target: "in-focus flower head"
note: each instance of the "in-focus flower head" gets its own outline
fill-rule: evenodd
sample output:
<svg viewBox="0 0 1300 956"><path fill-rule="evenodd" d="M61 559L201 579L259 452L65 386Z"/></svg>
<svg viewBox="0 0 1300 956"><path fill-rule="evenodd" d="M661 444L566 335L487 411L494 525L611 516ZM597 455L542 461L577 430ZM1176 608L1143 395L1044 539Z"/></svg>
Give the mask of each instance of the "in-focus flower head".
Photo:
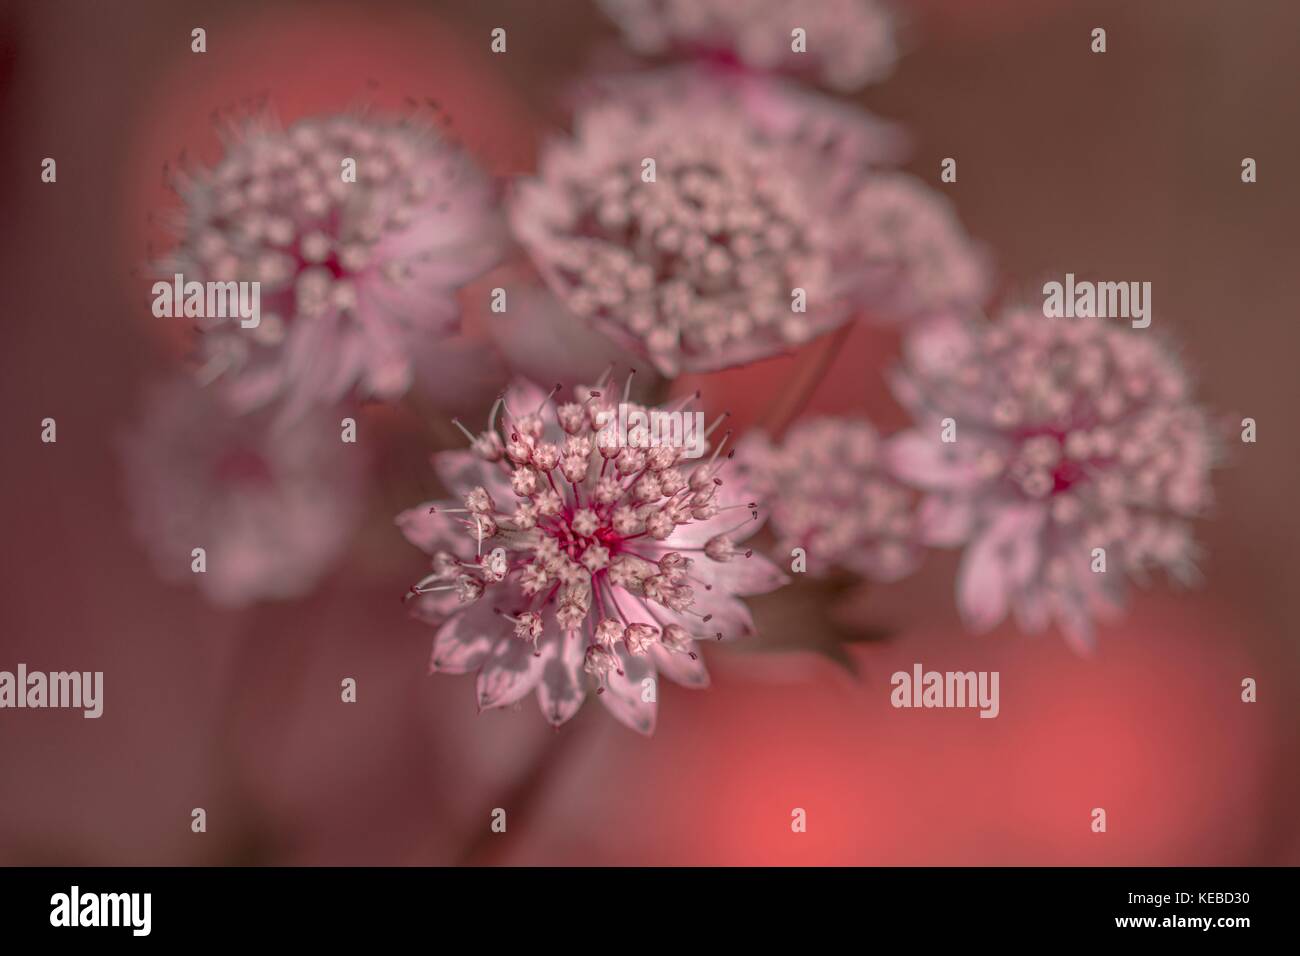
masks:
<svg viewBox="0 0 1300 956"><path fill-rule="evenodd" d="M557 295L578 315L650 359L663 374L723 369L786 351L850 319L868 268L855 249L847 208L865 169L898 156L901 140L891 127L838 103L811 96L777 81L729 76L705 69L684 68L604 81L603 94L590 97L578 108L573 138L550 143L543 152L537 177L519 184L510 206L511 226Z"/></svg>
<svg viewBox="0 0 1300 956"><path fill-rule="evenodd" d="M308 593L342 554L359 521L364 493L364 463L355 446L341 442L337 417L320 413L308 414L292 428L273 432L266 412L237 417L217 392L183 380L153 387L147 398L143 418L124 439L126 492L136 533L150 552L160 575L167 580L193 582L214 604L235 607L259 600L293 598ZM192 550L204 548L206 568L201 574L192 571Z"/></svg>
<svg viewBox="0 0 1300 956"><path fill-rule="evenodd" d="M205 317L201 321L201 379L218 379L238 409L249 409L283 398L288 419L315 403L330 403L350 394L387 400L402 396L412 382L414 357L437 347L440 338L454 330L459 317L453 291L491 265L499 253L502 234L491 183L462 151L423 121L340 115L300 120L286 129L266 118L231 127L223 156L214 167L185 173L176 184L184 204L179 243L163 273L201 282L260 281L261 323L245 329L236 318Z"/></svg>
<svg viewBox="0 0 1300 956"><path fill-rule="evenodd" d="M1186 370L1156 335L1103 319L1051 319L1024 308L990 323L937 323L919 330L908 346L909 359L894 381L896 393L918 423L890 440L887 454L897 475L927 492L918 515L922 537L935 546L965 546L957 587L958 606L973 630L991 629L1012 609L1024 630L1038 631L1054 619L1077 650L1091 647L1094 618L1107 618L1120 610L1126 580L1160 567L1180 581L1192 582L1197 575L1190 521L1211 504L1210 476L1219 445L1210 415L1195 402ZM1097 548L1104 549L1105 571L1098 570Z"/></svg>
<svg viewBox="0 0 1300 956"><path fill-rule="evenodd" d="M443 484L457 496L453 500L428 502L400 514L396 521L407 539L433 556L431 570L408 594L417 616L437 626L430 669L450 673L476 672L480 708L512 705L535 690L545 719L557 725L571 718L592 690L619 721L645 734L654 729L657 674L696 688L709 682L696 642L741 637L753 631L753 620L741 597L771 591L786 580L772 563L741 544L762 524L758 505L729 471L724 437L711 455L693 461L672 445L642 447L644 436L614 432L620 398L603 384L576 389L571 399L559 401L530 385L517 385L493 408L486 431L470 436L471 451L436 453L433 462Z"/></svg>
<svg viewBox="0 0 1300 956"><path fill-rule="evenodd" d="M888 76L898 56L892 16L878 0L720 0L600 0L600 5L619 26L631 48L645 55L680 53L718 59L734 59L747 68L807 77L838 91L850 92ZM806 49L796 52L793 30L805 30Z"/></svg>
<svg viewBox="0 0 1300 956"><path fill-rule="evenodd" d="M915 492L892 478L885 464L883 445L874 427L866 419L825 417L802 420L794 424L779 444L762 433L751 433L740 445L736 463L770 507L771 525L777 536L777 548L783 559L796 547L806 552L808 573L820 577L837 567L876 581L894 581L914 571L923 551L915 536Z"/></svg>
<svg viewBox="0 0 1300 956"><path fill-rule="evenodd" d="M974 309L984 304L992 288L992 272L987 252L967 235L948 199L913 176L901 172L883 171L867 176L854 197L849 214L855 226L853 235L861 259L882 266L867 281L862 293L874 318L898 321Z"/></svg>

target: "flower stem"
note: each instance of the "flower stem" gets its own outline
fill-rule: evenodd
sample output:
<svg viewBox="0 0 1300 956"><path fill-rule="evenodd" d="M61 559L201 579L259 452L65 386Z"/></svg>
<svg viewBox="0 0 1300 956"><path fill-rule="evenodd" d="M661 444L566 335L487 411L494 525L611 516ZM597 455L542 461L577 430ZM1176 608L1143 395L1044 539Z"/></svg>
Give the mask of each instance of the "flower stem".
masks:
<svg viewBox="0 0 1300 956"><path fill-rule="evenodd" d="M499 798L495 806L505 809L508 816L509 832L520 833L522 828L534 824L538 805L547 792L553 775L575 747L574 741L590 735L583 727L595 725L598 721L578 718L591 716L585 707L583 712L563 726L555 729L549 738L535 754L524 773L517 778L513 786ZM507 834L493 832L485 819L477 834L462 850L453 863L458 866L484 866L500 864L511 846Z"/></svg>
<svg viewBox="0 0 1300 956"><path fill-rule="evenodd" d="M832 334L823 338L812 359L801 366L795 373L787 387L773 403L764 416L762 424L774 439L780 439L786 430L803 411L811 400L837 357L842 351L855 323L849 320Z"/></svg>

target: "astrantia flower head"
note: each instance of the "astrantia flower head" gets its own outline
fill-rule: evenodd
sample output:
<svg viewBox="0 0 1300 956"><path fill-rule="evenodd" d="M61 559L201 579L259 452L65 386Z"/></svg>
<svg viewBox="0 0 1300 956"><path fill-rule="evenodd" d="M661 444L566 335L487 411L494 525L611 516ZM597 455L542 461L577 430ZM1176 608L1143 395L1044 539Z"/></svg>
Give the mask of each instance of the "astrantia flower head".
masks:
<svg viewBox="0 0 1300 956"><path fill-rule="evenodd" d="M883 5L873 0L693 0L599 0L602 7L621 28L629 44L640 53L652 55L675 52L717 58L735 59L748 68L806 76L839 91L852 91L883 78L892 70L897 56L892 19ZM797 52L794 30L804 30L805 49Z"/></svg>
<svg viewBox="0 0 1300 956"><path fill-rule="evenodd" d="M184 380L152 389L143 418L125 440L126 490L136 532L150 552L160 575L168 580L193 582L215 604L238 607L262 599L293 598L307 593L342 554L360 518L363 497L364 463L354 445L342 443L335 415L308 414L291 429L272 433L266 413L236 416L217 393ZM205 567L201 574L193 571L194 548L203 548Z"/></svg>
<svg viewBox="0 0 1300 956"><path fill-rule="evenodd" d="M948 200L915 177L904 173L883 171L867 177L853 199L849 215L854 224L853 236L861 259L878 263L882 268L870 278L864 293L874 317L885 320L901 320L969 310L984 303L992 286L992 273L987 252L967 235Z"/></svg>
<svg viewBox="0 0 1300 956"><path fill-rule="evenodd" d="M933 325L918 334L909 347L909 363L895 381L897 395L916 417L917 425L890 440L889 457L897 474L929 493L919 513L922 536L936 545L966 545L958 581L958 605L972 629L988 630L1013 609L1022 627L1034 632L1054 619L1077 649L1091 647L1094 620L1118 611L1126 579L1160 567L1182 582L1196 577L1190 520L1211 503L1210 473L1218 444L1209 414L1194 402L1188 375L1156 335L1103 319L1049 319L1034 311L1020 309L993 323Z"/></svg>
<svg viewBox="0 0 1300 956"><path fill-rule="evenodd" d="M882 442L873 426L864 419L827 417L798 421L778 445L761 432L749 435L739 446L736 464L771 508L771 520L779 553L786 556L799 547L806 553L808 573L818 577L838 567L877 581L895 581L914 570L923 551L915 536L915 492L896 481L884 466Z"/></svg>
<svg viewBox="0 0 1300 956"><path fill-rule="evenodd" d="M440 338L454 329L458 316L453 291L489 266L498 255L501 232L490 183L459 148L444 140L435 129L412 120L396 121L342 115L301 120L285 130L266 120L249 123L232 133L223 158L212 168L185 175L177 187L184 202L181 240L165 273L182 272L186 281L260 281L260 324L242 328L239 318L203 317L202 374L207 380L219 378L238 408L249 409L282 397L288 417L317 402L332 402L349 393L386 400L401 396L412 383L414 357L437 347Z"/></svg>
<svg viewBox="0 0 1300 956"><path fill-rule="evenodd" d="M708 71L684 69L609 83L610 93L586 103L578 112L573 139L550 144L542 154L538 178L522 183L511 203L511 225L558 296L577 314L651 359L664 374L720 369L769 356L798 345L848 320L866 268L852 246L846 208L865 166L896 154L896 135L874 120L771 81L726 79Z"/></svg>
<svg viewBox="0 0 1300 956"><path fill-rule="evenodd" d="M423 504L397 516L406 538L432 555L431 572L411 589L416 615L437 625L430 669L450 673L476 672L480 708L509 706L535 690L545 719L557 725L571 718L591 690L621 722L645 734L653 730L656 711L653 680L661 673L686 686L705 687L708 678L696 642L743 637L754 625L741 596L768 592L785 581L777 567L742 544L761 525L761 511L729 472L721 441L712 455L692 461L673 445L644 446L646 434L617 435L618 396L601 387L577 389L571 399L557 401L530 386L513 387L490 418L487 431L471 437L471 451L438 453L433 459L441 481L457 498Z"/></svg>

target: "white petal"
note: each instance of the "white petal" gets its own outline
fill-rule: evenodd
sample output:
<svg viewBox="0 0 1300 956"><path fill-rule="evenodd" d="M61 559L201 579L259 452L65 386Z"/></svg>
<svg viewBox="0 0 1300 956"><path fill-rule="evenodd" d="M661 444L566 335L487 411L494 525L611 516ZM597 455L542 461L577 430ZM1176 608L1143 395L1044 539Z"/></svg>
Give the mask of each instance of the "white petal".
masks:
<svg viewBox="0 0 1300 956"><path fill-rule="evenodd" d="M585 676L582 671L585 642L580 634L575 632L565 635L556 635L544 641L542 648L542 670L537 689L538 702L544 716L551 723L557 726L567 721L578 711L586 697Z"/></svg>
<svg viewBox="0 0 1300 956"><path fill-rule="evenodd" d="M498 642L479 672L476 684L476 691L480 708L484 709L507 706L520 700L536 687L542 674L542 658L535 654L531 643L512 638Z"/></svg>
<svg viewBox="0 0 1300 956"><path fill-rule="evenodd" d="M495 645L508 641L502 620L481 604L476 604L450 618L438 630L434 638L430 662L430 671L456 674L469 672L481 666L488 658Z"/></svg>
<svg viewBox="0 0 1300 956"><path fill-rule="evenodd" d="M650 652L658 671L678 684L693 688L703 688L709 685L710 679L701 654L693 647L694 659L686 651L674 652L662 646L653 646Z"/></svg>
<svg viewBox="0 0 1300 956"><path fill-rule="evenodd" d="M648 696L658 697L658 687L653 695L647 693L648 686L643 681L656 679L654 666L648 656L631 655L621 645L616 652L624 673L620 675L613 671L609 673L605 690L598 696L606 709L623 724L647 736L653 733L656 717L656 702L643 699Z"/></svg>

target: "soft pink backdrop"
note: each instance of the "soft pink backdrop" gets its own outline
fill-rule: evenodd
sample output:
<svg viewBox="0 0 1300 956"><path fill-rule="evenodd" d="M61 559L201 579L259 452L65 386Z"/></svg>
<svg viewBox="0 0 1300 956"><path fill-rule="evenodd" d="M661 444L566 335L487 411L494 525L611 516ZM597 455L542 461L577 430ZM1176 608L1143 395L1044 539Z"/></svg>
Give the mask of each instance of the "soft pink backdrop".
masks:
<svg viewBox="0 0 1300 956"><path fill-rule="evenodd" d="M1033 298L1044 277L1068 271L1153 281L1156 324L1178 335L1212 407L1260 421L1260 443L1238 448L1218 480L1218 514L1204 525L1206 587L1189 595L1156 587L1081 660L1055 636L962 634L951 601L954 558L937 554L913 579L876 590L854 613L899 629L894 642L861 651L858 683L819 660L711 656L715 686L704 693L665 688L657 736L642 740L589 707L556 739L533 708L475 716L470 679L425 677L429 630L405 619L398 599L420 562L385 522L412 494L408 479L379 488L351 558L308 599L239 613L215 611L194 592L160 584L126 523L116 445L146 383L175 366L179 339L148 314L146 286L132 274L161 236L163 162L216 152L210 114L266 92L284 119L364 102L398 107L406 95L437 97L467 144L498 175L530 169L538 141L565 117L553 98L615 34L586 1L372 2L362 5L154 0L123 4L49 0L0 8L0 208L4 209L0 386L6 555L0 587L0 666L106 671L106 716L95 722L67 712L0 711L0 862L11 863L784 863L1050 863L1231 864L1299 862L1300 730L1294 575L1297 381L1294 283L1300 191L1289 167L1300 146L1293 105L1300 9L1290 3L919 0L909 8L908 55L894 76L859 100L912 129L918 146L910 169L934 183L942 156L959 158L959 184L946 186L970 232L995 250L1008 299ZM1003 714L992 722L968 712L898 712L888 706L888 674L917 661L944 669L1000 669ZM897 349L892 333L857 329L810 405L814 411L865 411L887 429L902 422L878 377ZM812 352L707 378L709 404L751 424ZM362 433L393 440L418 462L420 432L398 413L371 412ZM505 836L480 844L493 806L522 806L521 779L532 800ZM487 31L509 27L510 55L490 56ZM1091 807L1106 806L1111 830L1100 838L1087 827ZM1089 54L1088 31L1106 26L1111 52ZM1239 183L1241 157L1259 159L1260 183ZM207 27L209 53L189 54L189 29ZM341 677L358 679L359 704L338 703ZM1260 703L1239 703L1241 677L1258 678ZM58 185L38 182L42 157L59 159ZM58 419L59 444L39 444L42 417ZM790 809L808 810L809 833L790 834ZM208 834L190 833L190 808L208 810Z"/></svg>

